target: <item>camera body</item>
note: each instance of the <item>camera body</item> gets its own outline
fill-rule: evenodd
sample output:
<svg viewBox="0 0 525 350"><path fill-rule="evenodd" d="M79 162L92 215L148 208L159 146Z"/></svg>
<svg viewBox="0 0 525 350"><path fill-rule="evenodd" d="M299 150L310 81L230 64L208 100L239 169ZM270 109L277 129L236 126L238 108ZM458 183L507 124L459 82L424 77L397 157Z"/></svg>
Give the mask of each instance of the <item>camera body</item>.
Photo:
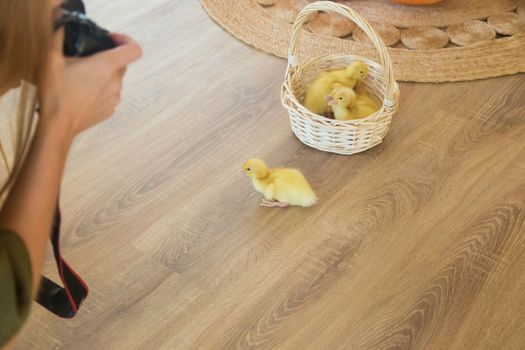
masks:
<svg viewBox="0 0 525 350"><path fill-rule="evenodd" d="M91 55L95 53L117 47L112 39L108 31L100 27L94 22L89 19L85 14L85 7L81 0L67 0L63 6L63 15L55 22L54 27L55 31L64 26L65 35L64 38L64 55L72 57L83 57Z"/></svg>

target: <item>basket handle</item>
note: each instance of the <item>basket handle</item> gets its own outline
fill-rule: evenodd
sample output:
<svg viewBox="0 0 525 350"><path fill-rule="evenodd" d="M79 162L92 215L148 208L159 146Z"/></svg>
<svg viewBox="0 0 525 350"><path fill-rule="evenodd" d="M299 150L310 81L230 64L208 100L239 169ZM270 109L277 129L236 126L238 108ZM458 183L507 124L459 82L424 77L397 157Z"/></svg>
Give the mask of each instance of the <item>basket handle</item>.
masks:
<svg viewBox="0 0 525 350"><path fill-rule="evenodd" d="M386 95L389 101L383 101L387 104L392 103L397 89L393 74L393 68L390 55L383 41L364 18L358 13L347 6L329 1L318 1L309 4L303 8L297 16L294 23L290 45L288 52L288 67L287 72L299 65L299 43L304 22L310 15L319 11L331 11L344 16L351 20L360 28L364 31L372 42L379 53L380 62L383 67L384 73L384 77L386 88Z"/></svg>

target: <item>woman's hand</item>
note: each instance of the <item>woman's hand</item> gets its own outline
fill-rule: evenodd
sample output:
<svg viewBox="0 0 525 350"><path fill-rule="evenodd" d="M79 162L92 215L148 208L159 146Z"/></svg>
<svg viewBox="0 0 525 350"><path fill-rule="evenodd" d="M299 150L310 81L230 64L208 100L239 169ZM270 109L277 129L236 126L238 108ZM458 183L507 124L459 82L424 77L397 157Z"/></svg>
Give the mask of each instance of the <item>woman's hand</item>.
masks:
<svg viewBox="0 0 525 350"><path fill-rule="evenodd" d="M116 107L120 101L120 93L122 86L122 82L127 66L141 57L141 50L137 43L127 36L119 34L113 34L113 40L118 44L116 48L98 53L84 58L67 58L62 54L63 36L63 31L56 34L54 47L43 67L41 77L38 85L41 116L39 128L57 128L72 140L79 133L107 118L114 113Z"/></svg>

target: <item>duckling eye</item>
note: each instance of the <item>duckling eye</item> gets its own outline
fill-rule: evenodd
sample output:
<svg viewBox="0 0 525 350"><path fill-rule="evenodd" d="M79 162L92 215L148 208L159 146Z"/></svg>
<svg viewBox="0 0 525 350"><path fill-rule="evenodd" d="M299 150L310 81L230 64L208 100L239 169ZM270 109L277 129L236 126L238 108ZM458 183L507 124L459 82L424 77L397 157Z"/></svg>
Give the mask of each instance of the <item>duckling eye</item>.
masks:
<svg viewBox="0 0 525 350"><path fill-rule="evenodd" d="M247 171L251 171L251 168L247 168Z"/></svg>
<svg viewBox="0 0 525 350"><path fill-rule="evenodd" d="M360 71L361 74L363 74L363 71Z"/></svg>
<svg viewBox="0 0 525 350"><path fill-rule="evenodd" d="M343 97L339 97L339 100L343 100Z"/></svg>

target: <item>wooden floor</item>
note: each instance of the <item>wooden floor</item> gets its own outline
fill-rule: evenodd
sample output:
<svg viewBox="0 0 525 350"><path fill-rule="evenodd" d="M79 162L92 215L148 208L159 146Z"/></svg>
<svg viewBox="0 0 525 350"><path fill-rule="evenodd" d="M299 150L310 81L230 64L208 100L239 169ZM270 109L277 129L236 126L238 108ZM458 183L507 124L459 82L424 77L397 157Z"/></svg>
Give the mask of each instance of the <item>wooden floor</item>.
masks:
<svg viewBox="0 0 525 350"><path fill-rule="evenodd" d="M70 264L88 281L92 292L75 320L57 319L35 304L31 320L21 336L17 349L496 349L525 349L525 75L456 84L401 84L401 108L384 143L368 152L348 157L319 152L302 145L291 133L288 118L278 99L286 62L254 50L234 39L208 18L196 0L106 1L88 1L90 13L104 25L133 35L143 44L145 58L129 70L123 105L115 118L83 135L74 146L68 164L61 197L65 217L63 251ZM260 198L240 171L244 159L258 155L273 165L298 167L304 171L321 199L310 209L259 209ZM45 271L55 277L50 258Z"/></svg>

